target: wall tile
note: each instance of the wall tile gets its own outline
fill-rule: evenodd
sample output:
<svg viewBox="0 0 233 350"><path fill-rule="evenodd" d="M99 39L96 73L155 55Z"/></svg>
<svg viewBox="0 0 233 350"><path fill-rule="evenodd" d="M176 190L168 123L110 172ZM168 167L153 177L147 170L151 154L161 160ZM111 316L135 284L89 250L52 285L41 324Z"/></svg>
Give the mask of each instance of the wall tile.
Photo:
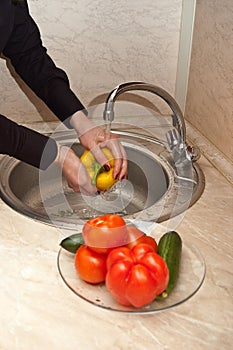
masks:
<svg viewBox="0 0 233 350"><path fill-rule="evenodd" d="M117 85L124 82L137 80L149 82L162 87L174 96L176 78L182 5L182 0L169 0L159 1L143 0L145 1L133 0L124 1L98 0L89 1L83 0L49 0L28 0L31 13L39 25L44 43L56 63L66 71L70 79L72 88L86 106L91 104L105 101L106 95ZM0 92L2 101L1 106L1 113L13 118L17 121L22 122L41 120L50 120L54 118L45 107L24 85L20 79L17 83L13 80L5 66L5 62L1 59L0 66L1 81ZM167 113L165 106L161 104L161 113Z"/></svg>
<svg viewBox="0 0 233 350"><path fill-rule="evenodd" d="M231 0L198 0L197 3L192 52L185 117L195 127L221 151L226 156L233 162L233 40L233 8Z"/></svg>

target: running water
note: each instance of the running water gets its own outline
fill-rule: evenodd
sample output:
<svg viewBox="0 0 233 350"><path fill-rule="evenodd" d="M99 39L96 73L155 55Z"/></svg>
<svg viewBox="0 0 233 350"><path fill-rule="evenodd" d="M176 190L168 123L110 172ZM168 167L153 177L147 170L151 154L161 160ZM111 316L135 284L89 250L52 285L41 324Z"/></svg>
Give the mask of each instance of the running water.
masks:
<svg viewBox="0 0 233 350"><path fill-rule="evenodd" d="M104 202L105 211L108 207L109 212L121 215L127 215L127 211L126 208L132 198L133 188L132 184L125 180L121 181L119 181L109 189L103 192L98 196L96 198L94 201L95 202L94 206L97 208L101 208L101 204L103 205ZM107 134L107 139L110 139L111 127L111 121L107 120L106 119L104 127L105 131Z"/></svg>
<svg viewBox="0 0 233 350"><path fill-rule="evenodd" d="M129 191L129 182L125 180L121 181L119 181L114 185L106 191L102 192L96 197L94 198L92 204L93 208L98 210L102 212L103 213L111 213L121 215L127 215L127 207L132 199L132 191L133 190Z"/></svg>
<svg viewBox="0 0 233 350"><path fill-rule="evenodd" d="M111 121L106 120L105 123L104 127L106 134L107 132L108 138L110 138L111 128Z"/></svg>

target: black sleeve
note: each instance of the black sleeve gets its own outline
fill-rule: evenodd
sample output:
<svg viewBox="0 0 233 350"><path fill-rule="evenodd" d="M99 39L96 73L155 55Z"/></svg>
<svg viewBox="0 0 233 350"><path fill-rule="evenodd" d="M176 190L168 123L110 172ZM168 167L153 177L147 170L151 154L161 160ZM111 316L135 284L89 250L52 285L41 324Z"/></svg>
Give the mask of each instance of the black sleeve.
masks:
<svg viewBox="0 0 233 350"><path fill-rule="evenodd" d="M39 31L37 26L29 13L27 3L26 1L15 6L15 12L14 29L3 51L4 55L10 59L16 71L26 83L46 104L62 122L79 110L83 110L85 108L70 88L68 78L65 72L56 66L42 45Z"/></svg>
<svg viewBox="0 0 233 350"><path fill-rule="evenodd" d="M44 170L53 162L56 157L57 153L57 145L54 139L48 137L23 126L21 126L1 115L0 116L0 153L7 154L27 163L38 168Z"/></svg>

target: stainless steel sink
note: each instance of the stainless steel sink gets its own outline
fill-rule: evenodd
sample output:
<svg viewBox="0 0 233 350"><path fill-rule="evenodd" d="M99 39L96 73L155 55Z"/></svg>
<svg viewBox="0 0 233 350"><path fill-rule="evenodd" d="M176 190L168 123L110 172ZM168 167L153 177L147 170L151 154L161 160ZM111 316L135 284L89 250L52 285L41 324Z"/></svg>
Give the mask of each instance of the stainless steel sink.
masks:
<svg viewBox="0 0 233 350"><path fill-rule="evenodd" d="M204 175L198 164L191 161L175 162L173 153L163 142L159 142L156 138L136 132L117 130L120 135L121 141L126 150L129 164L128 180L118 183L112 191L93 197L84 196L69 189L59 170L56 166L50 166L47 171L42 171L15 159L5 156L0 163L0 190L2 200L18 212L41 222L69 229L74 229L91 217L101 214L111 212L118 213L126 218L161 222L182 213L195 203L202 194L204 187ZM78 143L76 134L71 131L65 131L53 135L60 144L70 145L79 156L83 151L83 147Z"/></svg>

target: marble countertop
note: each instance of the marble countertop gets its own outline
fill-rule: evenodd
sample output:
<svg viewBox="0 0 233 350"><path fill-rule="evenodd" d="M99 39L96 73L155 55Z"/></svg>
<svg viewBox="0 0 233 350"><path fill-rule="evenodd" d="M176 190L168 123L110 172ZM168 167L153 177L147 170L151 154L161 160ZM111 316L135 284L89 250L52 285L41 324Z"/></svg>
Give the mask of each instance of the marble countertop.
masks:
<svg viewBox="0 0 233 350"><path fill-rule="evenodd" d="M206 186L203 194L196 204L185 213L177 228L183 239L196 245L205 257L207 270L205 280L199 291L188 301L174 308L161 313L146 315L135 315L112 312L92 305L76 296L62 281L57 268L57 256L62 235L59 229L37 222L16 212L0 200L0 218L1 222L0 241L1 262L0 267L0 350L34 350L113 349L154 350L158 349L189 350L231 350L233 340L233 273L232 235L233 219L232 215L233 201L233 189L230 183L203 155L199 162L206 179Z"/></svg>

